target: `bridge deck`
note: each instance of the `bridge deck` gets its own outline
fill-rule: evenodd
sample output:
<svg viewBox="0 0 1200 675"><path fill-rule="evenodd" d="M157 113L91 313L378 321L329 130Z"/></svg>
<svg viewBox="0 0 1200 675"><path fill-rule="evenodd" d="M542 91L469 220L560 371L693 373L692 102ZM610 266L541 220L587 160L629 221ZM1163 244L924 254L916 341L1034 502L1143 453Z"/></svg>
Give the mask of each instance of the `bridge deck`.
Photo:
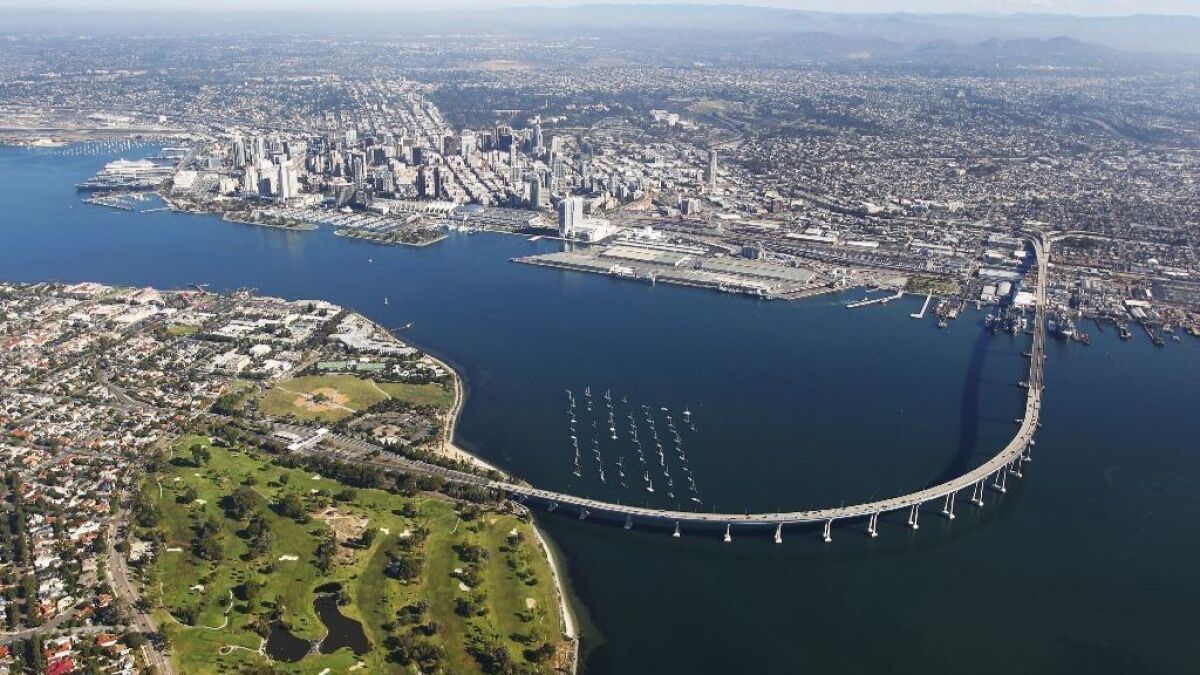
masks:
<svg viewBox="0 0 1200 675"><path fill-rule="evenodd" d="M495 481L413 460L390 458L387 462L367 461L388 468L404 468L436 474L451 480L487 487L520 498L551 505L572 507L581 512L641 522L714 526L772 526L827 522L844 519L865 517L919 506L969 488L982 490L986 481L1021 460L1038 426L1043 386L1043 367L1045 352L1045 308L1049 243L1034 237L1033 242L1038 268L1033 344L1030 355L1030 371L1025 406L1019 429L1008 444L987 461L970 471L943 483L896 497L847 506L802 511L742 514L662 510L604 502L505 481ZM330 441L343 447L374 448L362 441L331 435Z"/></svg>

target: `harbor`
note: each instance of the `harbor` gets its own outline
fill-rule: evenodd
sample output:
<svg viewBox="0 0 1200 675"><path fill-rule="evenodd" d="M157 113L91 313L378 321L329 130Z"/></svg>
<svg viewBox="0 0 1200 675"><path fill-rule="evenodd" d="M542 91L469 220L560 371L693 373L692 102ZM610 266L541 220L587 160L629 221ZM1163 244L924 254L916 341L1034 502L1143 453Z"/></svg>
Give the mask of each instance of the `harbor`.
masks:
<svg viewBox="0 0 1200 675"><path fill-rule="evenodd" d="M216 290L249 286L290 298L326 298L361 310L388 327L416 321L404 338L436 353L462 373L467 391L458 443L534 485L564 489L575 479L565 421L566 387L582 405L582 389L591 386L594 404L611 388L620 443L629 443L619 397L654 408L660 439L666 427L659 408L692 409L698 432L679 431L706 511L736 512L799 509L895 495L901 486L924 486L1014 431L1026 368L1024 333L990 335L973 303L946 302L959 318L951 331L906 319L923 298L903 297L880 311L843 311L862 291L844 291L800 303L759 303L731 296L608 282L602 275L545 275L507 262L514 257L556 251L558 242L454 233L434 250L383 246L368 253L324 228L303 237L222 223L218 217L140 212L118 218L121 228L99 227L115 218L101 209L80 209L70 170L28 165L24 158L5 174L13 187L30 195L7 225L2 267L9 279L90 278L179 287L202 281ZM1125 589L1119 581L1147 569L1177 580L1177 595L1195 591L1185 567L1197 548L1175 525L1195 516L1193 495L1177 476L1199 470L1187 447L1189 411L1200 379L1190 337L1157 350L1131 322L1129 343L1116 330L1094 333L1090 351L1063 341L1048 341L1048 402L1029 478L987 495L987 506L977 514L962 500L956 521L922 516L919 533L910 532L904 512L880 519L881 537L870 538L863 524L834 525L830 547L823 546L822 529L788 531L776 546L771 527L752 537L733 528L731 545L722 544L723 529L699 534L597 526L534 509L539 526L562 553L563 577L586 611L579 622L590 672L626 672L636 664L665 672L680 667L710 673L711 659L703 650L666 653L662 642L743 643L761 656L720 662L729 671L767 666L828 669L847 661L864 672L886 670L896 650L910 647L906 633L882 631L862 650L862 630L828 631L828 625L858 626L863 612L885 600L903 601L902 621L936 623L963 604L962 565L975 569L969 589L978 603L1026 613L1027 648L1011 656L1014 667L1036 671L1061 656L1060 641L1121 643L1131 624L1108 610L1121 605L1140 618L1139 635L1155 647L1152 666L1164 672L1187 671L1188 603ZM661 473L651 475L656 493L647 493L634 455L625 454L626 492L615 481L617 455L602 447L606 483L594 468L578 482L583 496L632 502L661 498ZM991 644L972 625L944 625L942 646L970 652ZM797 646L770 639L769 630L784 623L818 638ZM754 617L715 621L708 607L762 607ZM1051 594L1064 570L1089 570L1076 589ZM1178 518L1144 518L1146 502ZM1151 389L1172 392L1150 406L1143 395ZM935 666L950 667L952 655L931 652ZM743 328L753 321L763 328L750 343ZM650 436L643 416L637 419L643 447ZM131 265L132 277L113 270L115 262ZM1114 533L1138 533L1137 547Z"/></svg>
<svg viewBox="0 0 1200 675"><path fill-rule="evenodd" d="M616 279L640 281L652 285L661 283L707 289L770 300L794 300L837 290L835 283L811 270L754 259L703 255L696 251L671 250L619 241L611 245L586 246L570 245L564 251L512 258L514 262L563 270L605 275Z"/></svg>

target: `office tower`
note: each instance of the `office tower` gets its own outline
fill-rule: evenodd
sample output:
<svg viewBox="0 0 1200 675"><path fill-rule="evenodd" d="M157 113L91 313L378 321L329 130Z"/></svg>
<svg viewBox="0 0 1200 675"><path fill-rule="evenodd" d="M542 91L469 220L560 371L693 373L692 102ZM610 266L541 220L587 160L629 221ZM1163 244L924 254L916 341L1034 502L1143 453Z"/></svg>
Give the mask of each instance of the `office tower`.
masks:
<svg viewBox="0 0 1200 675"><path fill-rule="evenodd" d="M710 190L715 190L717 174L717 152L715 148L709 150L708 162L705 173L705 180Z"/></svg>
<svg viewBox="0 0 1200 675"><path fill-rule="evenodd" d="M278 195L280 199L285 201L293 197L292 188L293 182L289 174L289 164L283 163L278 165Z"/></svg>
<svg viewBox="0 0 1200 675"><path fill-rule="evenodd" d="M246 154L245 145L241 137L235 137L233 141L232 154L234 167L242 167L246 165Z"/></svg>
<svg viewBox="0 0 1200 675"><path fill-rule="evenodd" d="M558 210L560 233L563 238L573 238L576 226L582 223L584 218L583 210L584 202L583 198L574 196L564 198L559 204Z"/></svg>
<svg viewBox="0 0 1200 675"><path fill-rule="evenodd" d="M530 178L528 183L529 189L529 197L530 207L534 210L538 210L542 204L543 194L543 189L540 177L535 174Z"/></svg>
<svg viewBox="0 0 1200 675"><path fill-rule="evenodd" d="M356 153L352 159L352 167L353 183L356 189L361 189L365 182L365 160L362 155Z"/></svg>
<svg viewBox="0 0 1200 675"><path fill-rule="evenodd" d="M463 130L460 136L461 152L462 157L468 158L472 155L478 144L478 136L474 131L468 130Z"/></svg>

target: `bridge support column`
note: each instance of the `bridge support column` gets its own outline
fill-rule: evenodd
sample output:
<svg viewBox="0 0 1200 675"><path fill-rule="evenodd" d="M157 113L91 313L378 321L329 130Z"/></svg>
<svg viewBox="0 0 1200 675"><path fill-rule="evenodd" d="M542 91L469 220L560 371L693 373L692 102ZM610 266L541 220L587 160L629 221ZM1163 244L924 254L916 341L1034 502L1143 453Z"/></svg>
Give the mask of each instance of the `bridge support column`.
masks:
<svg viewBox="0 0 1200 675"><path fill-rule="evenodd" d="M783 540L782 537L782 524L778 524L774 536L774 540L776 544L781 544Z"/></svg>
<svg viewBox="0 0 1200 675"><path fill-rule="evenodd" d="M579 520L585 520L590 514L588 510L586 509L582 509L579 514Z"/></svg>
<svg viewBox="0 0 1200 675"><path fill-rule="evenodd" d="M981 508L984 506L984 483L987 479L983 479L974 484L971 503Z"/></svg>
<svg viewBox="0 0 1200 675"><path fill-rule="evenodd" d="M548 512L552 512L556 510L558 506L557 502L552 502L548 505L547 510Z"/></svg>
<svg viewBox="0 0 1200 675"><path fill-rule="evenodd" d="M825 543L829 543L832 541L831 532L831 527L834 519L830 519L826 521L824 528L823 537Z"/></svg>
<svg viewBox="0 0 1200 675"><path fill-rule="evenodd" d="M672 536L675 538L681 538L680 526L678 520L675 523L674 531Z"/></svg>
<svg viewBox="0 0 1200 675"><path fill-rule="evenodd" d="M1021 470L1021 462L1020 458L1019 458L1012 461L1008 466L1008 472L1016 478L1019 479L1023 478Z"/></svg>
<svg viewBox="0 0 1200 675"><path fill-rule="evenodd" d="M920 529L918 521L919 517L919 505L914 505L910 508L910 512L908 520L908 525L914 530Z"/></svg>
<svg viewBox="0 0 1200 675"><path fill-rule="evenodd" d="M877 526L878 518L880 514L876 512L869 517L867 532L870 537L874 538L878 537Z"/></svg>
<svg viewBox="0 0 1200 675"><path fill-rule="evenodd" d="M942 513L947 519L952 520L955 518L954 509L954 505L956 494L954 491L946 495L945 501L943 506Z"/></svg>
<svg viewBox="0 0 1200 675"><path fill-rule="evenodd" d="M731 532L731 525L727 524L727 527L724 536L723 540L725 543L729 543L732 541Z"/></svg>
<svg viewBox="0 0 1200 675"><path fill-rule="evenodd" d="M1002 493L1006 493L1006 486L1005 481L1006 471L1002 469L993 474L993 481L991 487L998 492Z"/></svg>
<svg viewBox="0 0 1200 675"><path fill-rule="evenodd" d="M633 524L631 516L627 515L625 520L624 529L629 530L631 529Z"/></svg>

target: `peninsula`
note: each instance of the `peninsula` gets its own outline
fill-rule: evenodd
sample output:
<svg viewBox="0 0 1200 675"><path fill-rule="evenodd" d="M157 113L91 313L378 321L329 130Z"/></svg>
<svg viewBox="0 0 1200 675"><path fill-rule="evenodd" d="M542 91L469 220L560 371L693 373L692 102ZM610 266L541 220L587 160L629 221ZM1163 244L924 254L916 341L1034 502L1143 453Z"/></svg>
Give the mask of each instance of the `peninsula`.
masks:
<svg viewBox="0 0 1200 675"><path fill-rule="evenodd" d="M319 300L290 301L242 292L229 295L83 284L0 285L0 371L13 386L0 394L1 450L9 459L8 494L16 508L12 536L30 537L35 551L59 550L50 564L19 564L11 582L41 590L7 605L19 652L42 653L45 644L94 644L94 665L151 664L161 673L211 673L265 666L280 672L323 671L410 672L573 672L576 655L576 632L555 565L526 508L493 491L443 479L433 471L402 471L338 459L337 443L371 444L374 454L403 456L429 467L501 478L501 473L451 443L464 389L453 370L353 311ZM47 517L66 518L70 528L41 528ZM62 488L79 497L64 503Z"/></svg>

